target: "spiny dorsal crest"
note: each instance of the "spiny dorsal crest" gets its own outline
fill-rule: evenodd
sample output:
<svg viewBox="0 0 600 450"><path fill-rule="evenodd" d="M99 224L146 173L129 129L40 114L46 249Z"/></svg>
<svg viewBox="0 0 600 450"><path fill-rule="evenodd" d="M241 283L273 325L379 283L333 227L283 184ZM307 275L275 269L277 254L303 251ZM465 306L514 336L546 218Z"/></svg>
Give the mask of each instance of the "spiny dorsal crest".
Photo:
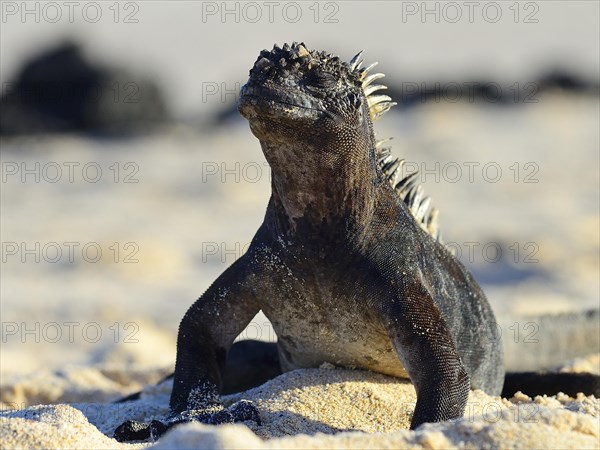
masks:
<svg viewBox="0 0 600 450"><path fill-rule="evenodd" d="M377 140L375 152L377 163L384 177L390 184L400 198L407 206L419 225L437 240L441 242L441 237L438 225L438 209L431 207L431 197L425 197L423 188L418 184L418 170L400 179L405 161L391 155L391 148L381 146L392 139ZM374 63L365 68L360 69L363 62L361 50L349 63L351 71L356 72L362 83L363 91L368 103L371 118L373 122L377 120L393 106L397 104L388 95L372 95L376 91L387 89L383 84L372 84L375 80L385 77L383 73L368 74L378 63Z"/></svg>
<svg viewBox="0 0 600 450"><path fill-rule="evenodd" d="M362 83L363 90L368 102L371 120L374 122L379 118L393 106L397 104L387 95L372 95L375 91L387 89L386 86L379 84L371 84L376 80L384 77L385 75L381 73L376 73L369 75L369 71L375 67L378 63L376 62L365 68L361 68L364 61L361 56L364 51L360 51L350 62L350 70L357 73L359 79Z"/></svg>

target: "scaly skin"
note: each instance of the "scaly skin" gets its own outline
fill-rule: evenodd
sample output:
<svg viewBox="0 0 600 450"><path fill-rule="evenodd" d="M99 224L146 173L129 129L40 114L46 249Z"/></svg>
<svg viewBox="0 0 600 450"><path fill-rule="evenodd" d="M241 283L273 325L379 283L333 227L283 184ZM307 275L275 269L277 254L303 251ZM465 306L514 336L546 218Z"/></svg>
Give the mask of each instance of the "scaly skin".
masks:
<svg viewBox="0 0 600 450"><path fill-rule="evenodd" d="M462 417L470 388L483 390L492 395L500 394L504 377L503 354L495 319L483 292L462 264L439 242L426 231L432 215L412 212L408 206L419 207L414 190L405 199L391 186L379 162L371 120L389 108L388 99L365 96L365 72L335 57L294 45L261 52L243 89L239 108L259 142L272 171L272 193L263 222L245 255L228 268L190 308L180 323L173 390L170 402L172 417L167 425L195 419L213 423L246 419L253 407L244 404L242 415L223 409L218 400L226 354L235 338L261 309L271 321L277 335L282 370L319 366L324 362L367 369L398 377L410 377L417 391L417 402L411 426Z"/></svg>

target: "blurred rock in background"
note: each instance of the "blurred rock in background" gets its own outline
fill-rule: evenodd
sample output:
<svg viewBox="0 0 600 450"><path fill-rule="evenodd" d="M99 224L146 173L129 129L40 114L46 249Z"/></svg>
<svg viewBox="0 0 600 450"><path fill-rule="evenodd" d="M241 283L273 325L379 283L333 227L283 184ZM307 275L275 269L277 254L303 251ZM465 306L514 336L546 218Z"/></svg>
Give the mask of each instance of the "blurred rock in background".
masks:
<svg viewBox="0 0 600 450"><path fill-rule="evenodd" d="M86 58L79 46L72 42L67 42L37 55L25 63L15 81L5 85L1 101L0 135L17 135L38 133L81 132L126 134L146 130L154 125L167 122L169 117L161 89L152 79L140 74L134 74L120 68L104 66Z"/></svg>

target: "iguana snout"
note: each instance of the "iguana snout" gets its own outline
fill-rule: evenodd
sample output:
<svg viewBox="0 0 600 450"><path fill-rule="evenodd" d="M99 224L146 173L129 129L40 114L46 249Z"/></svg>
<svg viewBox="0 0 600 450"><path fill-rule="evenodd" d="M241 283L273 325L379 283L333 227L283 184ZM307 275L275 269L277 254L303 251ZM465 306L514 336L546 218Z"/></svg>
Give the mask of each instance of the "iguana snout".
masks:
<svg viewBox="0 0 600 450"><path fill-rule="evenodd" d="M282 47L274 46L271 51L265 50L261 51L252 69L247 84L242 87L239 107L240 113L250 121L254 132L262 140L278 123L293 130L306 127L316 127L323 133L337 124L352 123L359 117L368 115L367 103L358 73L354 72L349 64L330 54L307 49L303 44L293 43Z"/></svg>

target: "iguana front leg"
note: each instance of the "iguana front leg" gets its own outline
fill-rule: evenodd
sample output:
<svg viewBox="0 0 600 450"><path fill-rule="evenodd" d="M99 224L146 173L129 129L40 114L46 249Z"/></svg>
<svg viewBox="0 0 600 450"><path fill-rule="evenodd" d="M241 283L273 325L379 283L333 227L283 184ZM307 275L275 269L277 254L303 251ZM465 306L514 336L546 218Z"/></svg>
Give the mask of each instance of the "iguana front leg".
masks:
<svg viewBox="0 0 600 450"><path fill-rule="evenodd" d="M166 422L153 421L150 425L129 420L115 430L115 437L120 441L144 439L151 436L156 437L175 424L192 420L208 423L222 423L259 418L255 408L247 403L237 404L228 410L224 409L219 399L222 383L226 355L234 340L243 330L260 309L255 293L257 288L257 275L254 267L253 258L246 254L228 268L188 310L179 326L176 363L170 405L171 413Z"/></svg>
<svg viewBox="0 0 600 450"><path fill-rule="evenodd" d="M215 281L203 296L190 307L181 322L178 335L177 354L172 394L170 400L170 408L173 415L191 409L196 410L205 408L209 412L218 400L218 395L222 388L222 372L225 365L226 355L234 340L243 330L260 309L253 292L256 287L250 287L255 278L254 272L248 268L248 258L243 258L234 264Z"/></svg>
<svg viewBox="0 0 600 450"><path fill-rule="evenodd" d="M400 280L398 295L383 306L383 320L400 359L408 373L417 393L417 401L410 428L414 429L425 422L436 422L463 417L470 387L470 379L462 363L447 325L428 290L421 281Z"/></svg>

